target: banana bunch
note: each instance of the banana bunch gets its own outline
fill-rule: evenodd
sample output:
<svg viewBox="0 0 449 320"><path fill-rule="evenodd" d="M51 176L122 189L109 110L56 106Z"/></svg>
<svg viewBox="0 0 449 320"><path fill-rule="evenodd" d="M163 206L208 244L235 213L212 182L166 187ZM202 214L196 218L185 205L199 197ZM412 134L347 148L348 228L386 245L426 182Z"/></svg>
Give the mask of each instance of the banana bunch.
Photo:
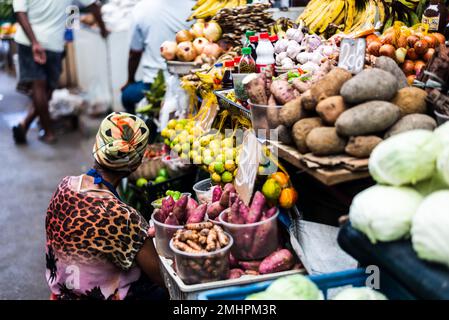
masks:
<svg viewBox="0 0 449 320"><path fill-rule="evenodd" d="M193 11L192 15L186 20L189 21L196 19L206 19L212 17L216 15L218 11L224 8L232 8L242 6L247 6L247 0L198 0L192 9Z"/></svg>
<svg viewBox="0 0 449 320"><path fill-rule="evenodd" d="M426 0L384 0L386 7L386 19L383 28L385 30L392 26L394 22L399 21L403 22L406 26L412 26L421 22L421 17L426 5Z"/></svg>
<svg viewBox="0 0 449 320"><path fill-rule="evenodd" d="M377 30L381 31L390 27L396 21L401 21L410 26L419 23L423 11L425 6L426 0L366 0L362 1L354 0L311 0L296 22L302 21L309 28L310 32L320 34L328 34L330 29L335 33L340 32L357 36L362 36L373 32Z"/></svg>
<svg viewBox="0 0 449 320"><path fill-rule="evenodd" d="M270 26L268 30L270 34L277 34L279 38L284 38L285 34L287 30L293 28L295 24L294 21L290 20L289 18L283 17L277 20Z"/></svg>

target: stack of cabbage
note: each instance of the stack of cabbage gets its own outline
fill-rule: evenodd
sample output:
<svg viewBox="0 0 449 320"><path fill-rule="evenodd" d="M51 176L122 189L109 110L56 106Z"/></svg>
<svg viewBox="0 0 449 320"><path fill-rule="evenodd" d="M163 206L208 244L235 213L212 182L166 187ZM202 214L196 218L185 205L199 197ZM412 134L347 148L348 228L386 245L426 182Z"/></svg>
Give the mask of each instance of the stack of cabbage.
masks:
<svg viewBox="0 0 449 320"><path fill-rule="evenodd" d="M247 297L246 300L324 300L324 295L317 285L306 276L297 274L277 279L264 291L252 294ZM383 294L368 287L354 287L344 289L337 294L332 300L388 300Z"/></svg>
<svg viewBox="0 0 449 320"><path fill-rule="evenodd" d="M411 237L414 250L421 259L442 263L449 266L449 122L433 131L417 130L405 132L392 137L379 144L374 150L369 161L369 167L371 175L379 184L363 191L355 197L351 206L349 216L353 227L367 235L372 243L379 241L392 241Z"/></svg>

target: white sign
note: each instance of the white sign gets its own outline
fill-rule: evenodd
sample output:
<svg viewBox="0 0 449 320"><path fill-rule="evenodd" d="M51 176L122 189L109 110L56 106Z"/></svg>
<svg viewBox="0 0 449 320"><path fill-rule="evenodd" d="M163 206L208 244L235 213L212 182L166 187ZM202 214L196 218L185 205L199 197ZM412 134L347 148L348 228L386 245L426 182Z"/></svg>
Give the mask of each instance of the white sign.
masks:
<svg viewBox="0 0 449 320"><path fill-rule="evenodd" d="M358 39L343 39L341 43L340 50L339 62L338 67L345 69L354 74L361 72L363 70L365 61L366 41L363 37Z"/></svg>

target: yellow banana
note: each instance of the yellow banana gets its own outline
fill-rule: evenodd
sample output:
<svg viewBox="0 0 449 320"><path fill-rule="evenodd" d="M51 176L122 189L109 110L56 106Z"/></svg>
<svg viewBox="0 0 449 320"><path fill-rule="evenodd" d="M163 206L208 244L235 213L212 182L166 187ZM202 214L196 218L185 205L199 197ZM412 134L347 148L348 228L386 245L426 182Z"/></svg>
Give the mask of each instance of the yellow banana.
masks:
<svg viewBox="0 0 449 320"><path fill-rule="evenodd" d="M330 23L332 23L340 14L343 10L345 5L345 1L343 0L335 0L337 1L333 1L333 6L332 8L325 19L325 20L318 32L322 33L326 30Z"/></svg>
<svg viewBox="0 0 449 320"><path fill-rule="evenodd" d="M194 6L193 6L192 10L194 10L198 8L208 0L198 0Z"/></svg>

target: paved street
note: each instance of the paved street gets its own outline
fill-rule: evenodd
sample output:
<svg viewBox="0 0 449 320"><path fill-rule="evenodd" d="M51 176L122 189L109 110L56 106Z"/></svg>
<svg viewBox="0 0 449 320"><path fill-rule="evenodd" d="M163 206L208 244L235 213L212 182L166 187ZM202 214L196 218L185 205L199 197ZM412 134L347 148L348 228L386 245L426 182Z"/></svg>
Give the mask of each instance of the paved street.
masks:
<svg viewBox="0 0 449 320"><path fill-rule="evenodd" d="M2 154L0 169L0 202L1 206L0 223L0 299L48 299L49 293L45 279L45 233L44 226L46 209L51 196L60 180L66 175L76 175L90 166L91 156L92 140L87 140L77 132L59 136L59 142L54 146L48 146L37 140L37 129L35 125L28 137L28 146L17 147L13 142L10 128L16 121L22 117L30 101L27 97L15 92L16 80L0 72L0 147Z"/></svg>

